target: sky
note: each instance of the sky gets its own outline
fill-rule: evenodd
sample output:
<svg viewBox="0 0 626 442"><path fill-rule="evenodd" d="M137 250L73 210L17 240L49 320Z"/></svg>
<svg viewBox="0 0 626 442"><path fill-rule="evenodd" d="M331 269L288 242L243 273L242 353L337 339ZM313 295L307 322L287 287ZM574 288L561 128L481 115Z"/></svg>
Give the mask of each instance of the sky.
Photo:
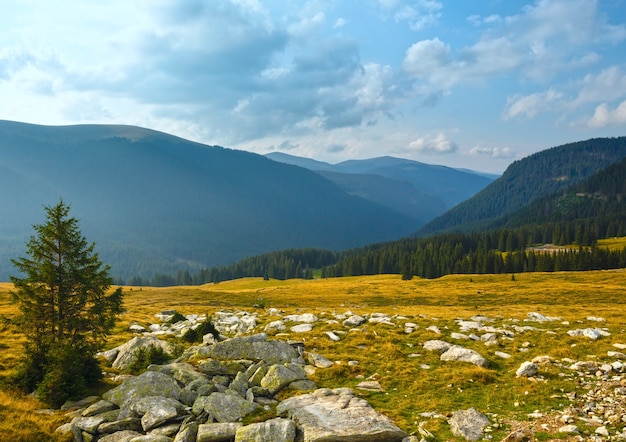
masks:
<svg viewBox="0 0 626 442"><path fill-rule="evenodd" d="M114 0L100 1L78 0L0 0L0 119L47 125L92 124L128 124L151 128L210 145L219 145L263 154L278 151L332 163L387 155L447 166L501 174L510 163L543 149L579 140L626 135L626 0Z"/></svg>

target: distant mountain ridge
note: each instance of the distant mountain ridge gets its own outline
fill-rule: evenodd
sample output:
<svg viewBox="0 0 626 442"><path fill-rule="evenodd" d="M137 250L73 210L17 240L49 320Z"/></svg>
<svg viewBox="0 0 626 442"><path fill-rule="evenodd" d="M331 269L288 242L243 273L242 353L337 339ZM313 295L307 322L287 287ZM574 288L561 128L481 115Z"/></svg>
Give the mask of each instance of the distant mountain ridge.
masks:
<svg viewBox="0 0 626 442"><path fill-rule="evenodd" d="M0 280L5 280L14 270L8 259L24 254L24 242L32 232L32 225L43 221L43 205L54 205L61 198L72 206L72 215L78 218L87 240L95 241L103 262L110 263L114 277L149 276L158 273L173 273L181 269L193 269L229 263L252 255L288 248L316 247L337 250L405 236L419 226L414 219L344 192L340 188L317 174L299 167L283 164L252 153L199 144L160 132L131 126L87 125L52 127L0 120Z"/></svg>
<svg viewBox="0 0 626 442"><path fill-rule="evenodd" d="M273 160L306 168L315 171L332 181L348 193L367 199L420 220L422 224L432 219L478 192L494 180L494 176L466 170L461 170L439 165L432 165L410 160L387 156L362 160L349 160L335 164L328 163L278 152L274 152L265 155Z"/></svg>
<svg viewBox="0 0 626 442"><path fill-rule="evenodd" d="M540 198L566 189L584 181L597 172L626 157L626 136L616 138L600 138L566 144L541 151L512 163L503 175L475 195L419 229L418 235L425 236L450 231L459 231L486 230L498 218L511 214Z"/></svg>

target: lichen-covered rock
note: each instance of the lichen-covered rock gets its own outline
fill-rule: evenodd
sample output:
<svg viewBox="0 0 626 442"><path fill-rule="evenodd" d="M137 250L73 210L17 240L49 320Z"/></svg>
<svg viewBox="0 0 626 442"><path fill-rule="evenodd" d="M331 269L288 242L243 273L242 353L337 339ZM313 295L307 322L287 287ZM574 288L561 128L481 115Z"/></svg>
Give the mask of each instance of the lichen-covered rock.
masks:
<svg viewBox="0 0 626 442"><path fill-rule="evenodd" d="M202 424L198 426L197 437L197 442L210 442L231 441L235 437L237 430L243 425L240 423L208 423L206 424Z"/></svg>
<svg viewBox="0 0 626 442"><path fill-rule="evenodd" d="M278 405L277 412L280 416L292 418L303 435L303 440L309 442L322 442L326 441L345 442L400 442L407 434L396 426L390 419L377 412L364 400L354 396L354 392L350 389L321 389L311 393L286 399Z"/></svg>
<svg viewBox="0 0 626 442"><path fill-rule="evenodd" d="M82 412L82 416L86 417L93 416L117 409L118 407L117 405L109 401L101 400L91 405Z"/></svg>
<svg viewBox="0 0 626 442"><path fill-rule="evenodd" d="M535 376L538 372L538 367L535 363L527 361L524 361L517 370L516 372L516 376L519 377L530 377Z"/></svg>
<svg viewBox="0 0 626 442"><path fill-rule="evenodd" d="M136 337L113 350L117 350L116 357L112 365L113 368L120 370L126 370L136 361L138 353L141 349L146 349L151 347L160 348L167 353L172 353L172 348L170 344L150 335L145 337Z"/></svg>
<svg viewBox="0 0 626 442"><path fill-rule="evenodd" d="M115 433L106 435L98 438L98 442L129 442L134 439L138 437L142 436L142 434L138 432L129 430L125 430Z"/></svg>
<svg viewBox="0 0 626 442"><path fill-rule="evenodd" d="M469 441L476 441L482 438L483 434L484 428L490 424L489 420L486 416L479 412L474 407L467 410L462 410L454 412L448 422L454 435L458 437L462 437Z"/></svg>
<svg viewBox="0 0 626 442"><path fill-rule="evenodd" d="M172 377L183 384L188 385L194 382L209 382L206 376L196 370L191 364L178 362L164 365L151 365L146 369L149 371L155 371L166 374Z"/></svg>
<svg viewBox="0 0 626 442"><path fill-rule="evenodd" d="M334 363L317 353L311 352L306 354L308 363L318 368L328 368L333 367Z"/></svg>
<svg viewBox="0 0 626 442"><path fill-rule="evenodd" d="M435 351L441 354L445 352L453 346L453 344L440 340L428 340L430 341L426 341L423 345L423 348L430 351Z"/></svg>
<svg viewBox="0 0 626 442"><path fill-rule="evenodd" d="M286 364L284 365L271 365L260 383L261 387L268 389L271 394L274 394L281 390L292 382L299 380L306 380L307 378L306 374L302 366L297 364Z"/></svg>
<svg viewBox="0 0 626 442"><path fill-rule="evenodd" d="M131 410L141 416L141 423L144 431L149 431L156 427L177 417L184 409L184 405L174 399L165 397L155 396L147 396L139 399L131 405Z"/></svg>
<svg viewBox="0 0 626 442"><path fill-rule="evenodd" d="M128 417L123 419L110 422L103 423L99 426L97 430L99 434L110 434L125 431L129 431L138 432L142 430L141 419L134 417Z"/></svg>
<svg viewBox="0 0 626 442"><path fill-rule="evenodd" d="M181 427L174 440L174 442L196 442L198 430L199 426L197 422L191 421L189 422L183 423Z"/></svg>
<svg viewBox="0 0 626 442"><path fill-rule="evenodd" d="M181 388L173 378L165 374L153 371L147 371L138 376L127 379L120 385L104 394L103 398L121 407L126 405L141 398L151 396L160 396L177 400L180 398Z"/></svg>
<svg viewBox="0 0 626 442"><path fill-rule="evenodd" d="M294 422L288 419L277 418L263 422L249 425L239 428L236 433L235 442L262 442L266 441L277 442L294 442L296 435L296 426Z"/></svg>
<svg viewBox="0 0 626 442"><path fill-rule="evenodd" d="M204 410L210 414L216 421L221 423L232 422L236 422L259 409L259 405L253 402L247 401L238 395L216 392L207 397L203 401Z"/></svg>
<svg viewBox="0 0 626 442"><path fill-rule="evenodd" d="M353 315L343 320L343 325L347 327L356 327L366 322L365 318L359 315Z"/></svg>
<svg viewBox="0 0 626 442"><path fill-rule="evenodd" d="M299 354L292 346L285 342L281 341L267 341L267 335L263 333L256 335L229 339L218 343L211 347L210 354L211 358L222 360L232 360L245 359L257 361L262 360L270 364L279 364L291 362L299 359Z"/></svg>

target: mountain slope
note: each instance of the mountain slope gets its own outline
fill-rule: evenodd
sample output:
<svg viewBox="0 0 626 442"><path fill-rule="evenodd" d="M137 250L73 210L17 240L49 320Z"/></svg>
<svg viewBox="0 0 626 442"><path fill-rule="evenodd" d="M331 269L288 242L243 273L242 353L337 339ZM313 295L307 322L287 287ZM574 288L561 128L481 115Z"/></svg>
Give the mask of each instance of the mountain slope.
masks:
<svg viewBox="0 0 626 442"><path fill-rule="evenodd" d="M349 160L334 165L327 163L277 152L265 155L273 160L306 168L318 172L332 181L348 193L354 194L427 222L450 208L472 196L493 181L492 177L470 171L455 169L443 166L426 164L415 161L385 156L364 160ZM386 179L381 181L381 177Z"/></svg>
<svg viewBox="0 0 626 442"><path fill-rule="evenodd" d="M418 231L418 235L425 235L447 231L467 231L485 228L496 219L520 209L537 198L557 192L583 181L596 172L622 159L626 154L626 137L594 139L553 147L512 163L502 176L471 198L465 201L429 223Z"/></svg>
<svg viewBox="0 0 626 442"><path fill-rule="evenodd" d="M23 254L23 243L32 232L32 225L43 221L42 205L55 204L61 198L72 205L72 215L77 217L88 240L96 242L102 259L111 265L113 274L118 277L149 276L158 272L173 273L178 269L203 267L228 263L248 256L286 248L314 247L340 249L401 237L417 227L412 219L357 197L348 195L331 182L308 170L279 163L251 153L195 143L155 131L129 126L91 125L52 127L0 121L0 166L2 190L0 196L0 280L14 271L8 259Z"/></svg>

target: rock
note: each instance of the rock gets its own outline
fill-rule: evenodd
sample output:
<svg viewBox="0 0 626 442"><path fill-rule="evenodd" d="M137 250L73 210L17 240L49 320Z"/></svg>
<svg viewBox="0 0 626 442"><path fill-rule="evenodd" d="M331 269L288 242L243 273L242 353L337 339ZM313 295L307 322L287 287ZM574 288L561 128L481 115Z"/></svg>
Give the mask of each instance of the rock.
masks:
<svg viewBox="0 0 626 442"><path fill-rule="evenodd" d="M304 333L312 331L313 328L313 324L307 323L302 323L304 324L299 324L290 328L290 332L291 331L295 333Z"/></svg>
<svg viewBox="0 0 626 442"><path fill-rule="evenodd" d="M242 427L242 423L208 423L206 424L202 424L198 426L197 435L197 442L210 442L231 441L235 436L238 429Z"/></svg>
<svg viewBox="0 0 626 442"><path fill-rule="evenodd" d="M483 437L483 431L486 426L490 424L489 420L486 416L479 412L474 407L469 409L454 412L448 422L449 422L453 434L458 437L462 437L467 440L472 441L477 441Z"/></svg>
<svg viewBox="0 0 626 442"><path fill-rule="evenodd" d="M314 323L318 321L318 317L313 314L309 313L304 313L306 314L296 315L288 315L284 317L284 320L293 322L306 323Z"/></svg>
<svg viewBox="0 0 626 442"><path fill-rule="evenodd" d="M499 351L496 351L494 354L499 357L504 359L508 359L511 358L511 355L507 353Z"/></svg>
<svg viewBox="0 0 626 442"><path fill-rule="evenodd" d="M610 336L610 333L598 328L585 328L587 329L582 329L570 330L566 333L570 336L575 337L583 336L593 340L596 340L603 336Z"/></svg>
<svg viewBox="0 0 626 442"><path fill-rule="evenodd" d="M449 336L453 339L458 340L468 340L469 338L470 337L462 333L454 332Z"/></svg>
<svg viewBox="0 0 626 442"><path fill-rule="evenodd" d="M261 387L268 389L272 395L276 393L294 381L307 379L306 374L302 366L295 364L287 364L283 365L273 365L269 367L267 373L260 382Z"/></svg>
<svg viewBox="0 0 626 442"><path fill-rule="evenodd" d="M133 333L142 333L148 330L143 326L137 324L133 324L129 326L129 331Z"/></svg>
<svg viewBox="0 0 626 442"><path fill-rule="evenodd" d="M161 348L165 353L171 353L172 349L170 344L155 337L151 336L147 336L143 337L136 337L116 348L117 354L112 366L114 368L118 370L126 370L136 361L138 352L142 349L147 349L151 347Z"/></svg>
<svg viewBox="0 0 626 442"><path fill-rule="evenodd" d="M438 340L428 340L430 341L426 341L423 345L423 348L430 351L436 351L440 353L440 354L445 352L453 346L453 344L444 341Z"/></svg>
<svg viewBox="0 0 626 442"><path fill-rule="evenodd" d="M257 361L262 360L270 364L278 364L291 362L300 358L300 356L295 348L283 341L267 341L267 336L265 333L251 336L234 338L223 341L216 344L210 349L209 356L216 359L227 360L236 360L245 359Z"/></svg>
<svg viewBox="0 0 626 442"><path fill-rule="evenodd" d="M571 424L560 427L557 431L560 433L571 434L578 433L579 431L578 427L575 425Z"/></svg>
<svg viewBox="0 0 626 442"><path fill-rule="evenodd" d="M543 356L538 356L532 359L532 362L539 365L548 364L552 362L552 358L551 357L546 355L541 355Z"/></svg>
<svg viewBox="0 0 626 442"><path fill-rule="evenodd" d="M248 401L235 394L229 394L217 392L205 397L204 410L214 417L216 421L221 423L236 422L248 415L256 411L259 407L256 403Z"/></svg>
<svg viewBox="0 0 626 442"><path fill-rule="evenodd" d="M325 333L329 338L331 340L335 342L337 342L341 340L341 339L338 335L333 332L329 331L325 332Z"/></svg>
<svg viewBox="0 0 626 442"><path fill-rule="evenodd" d="M517 370L516 372L516 376L519 377L530 377L535 376L538 372L538 367L535 363L527 361L524 361Z"/></svg>
<svg viewBox="0 0 626 442"><path fill-rule="evenodd" d="M141 416L141 424L145 432L149 431L177 417L184 409L184 405L174 399L157 396L148 396L138 400L131 405L131 410Z"/></svg>
<svg viewBox="0 0 626 442"><path fill-rule="evenodd" d="M596 427L595 433L601 436L608 437L609 436L609 432L606 427L607 426L601 426L597 428Z"/></svg>
<svg viewBox="0 0 626 442"><path fill-rule="evenodd" d="M527 316L528 320L538 322L549 322L557 320L560 320L560 318L554 317L548 317L536 312L531 312L527 314Z"/></svg>
<svg viewBox="0 0 626 442"><path fill-rule="evenodd" d="M236 433L235 442L262 442L266 441L277 442L294 442L296 435L296 426L294 422L290 420L281 418L277 418L263 422L249 425L239 428Z"/></svg>
<svg viewBox="0 0 626 442"><path fill-rule="evenodd" d="M439 328L437 326L433 325L428 327L427 326L426 330L430 331L436 334L441 334L441 332Z"/></svg>
<svg viewBox="0 0 626 442"><path fill-rule="evenodd" d="M283 320L277 320L275 321L270 322L265 326L264 330L265 332L278 331L282 331L286 329L286 327Z"/></svg>
<svg viewBox="0 0 626 442"><path fill-rule="evenodd" d="M475 351L470 349L455 345L451 347L440 356L441 361L453 361L468 362L480 367L488 367L488 362L485 358Z"/></svg>
<svg viewBox="0 0 626 442"><path fill-rule="evenodd" d="M192 421L183 423L173 442L196 442L197 440L198 430L199 426L197 422Z"/></svg>
<svg viewBox="0 0 626 442"><path fill-rule="evenodd" d="M307 359L310 364L318 368L329 368L333 366L334 364L333 362L316 353L310 352L311 353L307 353Z"/></svg>
<svg viewBox="0 0 626 442"><path fill-rule="evenodd" d="M120 385L104 394L103 398L121 407L129 403L148 396L160 396L177 400L180 398L181 388L173 378L165 374L152 371L148 371L138 376L127 379Z"/></svg>
<svg viewBox="0 0 626 442"><path fill-rule="evenodd" d="M368 322L373 323L384 323L392 325L394 325L391 320L391 318L389 315L382 313L372 313L368 319Z"/></svg>
<svg viewBox="0 0 626 442"><path fill-rule="evenodd" d="M408 435L392 423L390 419L375 411L365 400L355 397L351 389L321 389L309 394L289 398L281 402L277 408L277 414L284 417L288 417L295 421L299 430L303 435L303 440L309 442L334 441L339 442L378 441L399 442Z"/></svg>
<svg viewBox="0 0 626 442"><path fill-rule="evenodd" d="M169 437L161 435L157 435L150 434L146 435L143 435L135 437L129 440L129 442L172 442L172 439Z"/></svg>
<svg viewBox="0 0 626 442"><path fill-rule="evenodd" d="M119 432L103 436L98 438L98 442L129 442L133 439L142 436L142 434L138 432L129 430L124 430Z"/></svg>
<svg viewBox="0 0 626 442"><path fill-rule="evenodd" d="M371 391L376 392L380 392L384 391L382 387L378 381L363 381L356 385L356 388L360 390Z"/></svg>
<svg viewBox="0 0 626 442"><path fill-rule="evenodd" d="M147 370L160 372L172 377L184 385L190 384L194 382L207 383L208 381L207 377L195 369L191 364L178 362L164 365L150 365Z"/></svg>
<svg viewBox="0 0 626 442"><path fill-rule="evenodd" d="M343 321L343 325L347 327L356 327L366 322L365 318L359 315L352 315Z"/></svg>
<svg viewBox="0 0 626 442"><path fill-rule="evenodd" d="M97 415L109 411L119 408L117 405L109 401L101 400L91 405L87 408L81 413L82 416L87 417Z"/></svg>
<svg viewBox="0 0 626 442"><path fill-rule="evenodd" d="M78 417L73 419L71 423L82 430L92 434L95 434L99 426L104 423L112 420L116 420L119 413L119 411L110 411L96 416L84 417Z"/></svg>
<svg viewBox="0 0 626 442"><path fill-rule="evenodd" d="M119 432L126 431L138 432L142 430L141 418L130 417L110 422L101 423L97 430L99 434L110 434Z"/></svg>
<svg viewBox="0 0 626 442"><path fill-rule="evenodd" d="M526 429L522 429L511 432L501 442L527 442L532 440L532 434L530 430Z"/></svg>

